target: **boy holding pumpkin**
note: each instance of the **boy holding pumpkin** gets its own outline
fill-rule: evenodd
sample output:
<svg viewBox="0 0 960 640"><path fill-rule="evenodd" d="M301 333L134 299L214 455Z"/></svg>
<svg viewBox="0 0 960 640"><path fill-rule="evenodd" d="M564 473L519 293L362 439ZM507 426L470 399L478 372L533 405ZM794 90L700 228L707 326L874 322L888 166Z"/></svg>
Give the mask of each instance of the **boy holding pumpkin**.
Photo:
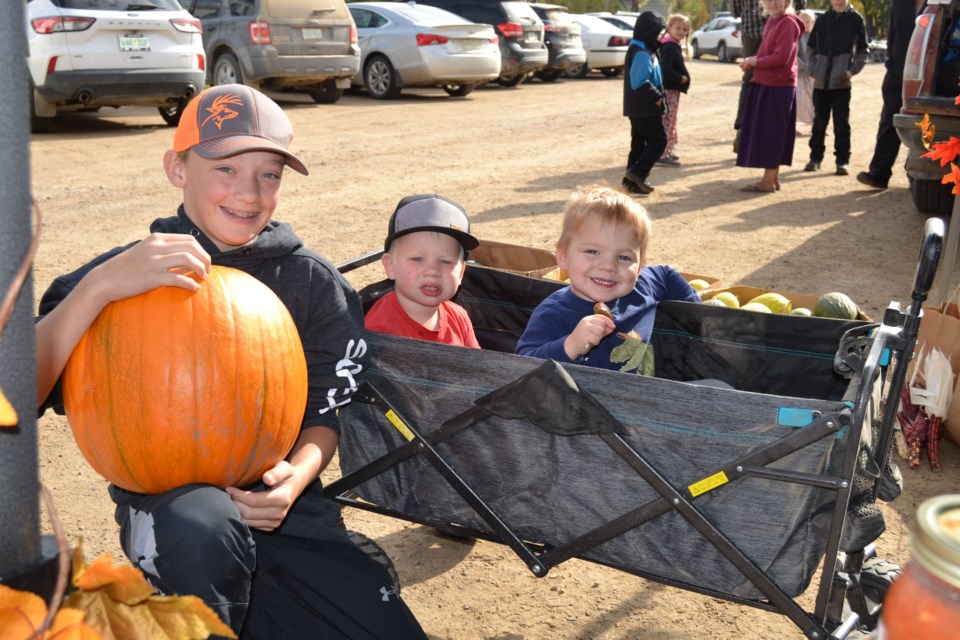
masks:
<svg viewBox="0 0 960 640"><path fill-rule="evenodd" d="M110 485L124 552L161 593L200 596L240 637L261 639L282 637L365 638L426 638L422 630L395 590L388 572L351 542L342 526L338 505L323 498L319 475L336 451L339 429L337 407L349 402L367 360L359 297L331 264L303 245L289 225L272 221L285 165L306 176L307 168L288 148L293 130L280 107L260 92L244 85L223 85L204 90L184 110L172 147L162 160L169 181L184 193L177 216L155 220L146 239L105 253L74 272L56 279L43 296L36 328L38 400L41 410L62 405L58 381L75 346L107 304L168 285L198 292L214 264L243 270L270 287L288 309L303 343L308 373L308 399L298 438L287 457L265 472L257 486L223 488L196 482L151 496ZM220 389L207 389L206 393L229 393Z"/></svg>

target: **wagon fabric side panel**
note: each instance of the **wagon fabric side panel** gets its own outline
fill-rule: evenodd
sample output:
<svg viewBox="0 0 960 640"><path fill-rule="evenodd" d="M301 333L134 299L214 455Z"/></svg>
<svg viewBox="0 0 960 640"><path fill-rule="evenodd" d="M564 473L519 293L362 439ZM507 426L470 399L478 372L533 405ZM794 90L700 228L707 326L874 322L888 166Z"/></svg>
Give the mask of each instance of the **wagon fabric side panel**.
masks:
<svg viewBox="0 0 960 640"><path fill-rule="evenodd" d="M554 435L526 421L487 415L474 425L435 445L439 454L500 517L525 540L557 547L660 496L596 434ZM719 389L576 366L564 367L584 393L591 394L621 426L623 439L672 484L681 488L697 482L754 449L773 441L794 429L776 424L780 408L827 414L837 410L837 402ZM789 595L803 593L823 554L833 493L801 485L743 477L703 494L693 504ZM477 351L378 334L369 334L372 363L366 380L384 396L404 422L427 436L464 412L477 411L475 402L541 365L544 361L485 350ZM671 511L587 551L583 557L620 568L758 600L762 594L678 513ZM484 531L491 529L422 456L414 456L355 489L362 498L427 523L452 523ZM340 448L341 467L345 475L407 443L396 426L374 406L355 401L340 412L344 425ZM771 465L796 472L838 475L846 438L830 436Z"/></svg>

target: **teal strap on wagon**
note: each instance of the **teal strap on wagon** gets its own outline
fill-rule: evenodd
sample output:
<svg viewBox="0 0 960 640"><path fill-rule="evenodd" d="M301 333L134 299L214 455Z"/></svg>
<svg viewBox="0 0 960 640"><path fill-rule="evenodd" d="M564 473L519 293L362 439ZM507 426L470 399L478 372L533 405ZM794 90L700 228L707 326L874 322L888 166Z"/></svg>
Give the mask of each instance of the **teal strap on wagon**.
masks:
<svg viewBox="0 0 960 640"><path fill-rule="evenodd" d="M811 424L820 413L810 409L787 407L780 407L777 411L777 424L781 426L797 428L807 426Z"/></svg>
<svg viewBox="0 0 960 640"><path fill-rule="evenodd" d="M891 359L891 352L890 348L886 347L882 351L879 360L879 366L889 366Z"/></svg>

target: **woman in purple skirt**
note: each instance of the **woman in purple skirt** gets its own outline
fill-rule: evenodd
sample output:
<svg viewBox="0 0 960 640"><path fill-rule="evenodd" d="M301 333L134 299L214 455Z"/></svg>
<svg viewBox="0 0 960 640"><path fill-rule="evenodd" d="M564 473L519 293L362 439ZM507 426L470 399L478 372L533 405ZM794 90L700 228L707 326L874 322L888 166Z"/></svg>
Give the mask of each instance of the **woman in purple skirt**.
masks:
<svg viewBox="0 0 960 640"><path fill-rule="evenodd" d="M781 165L791 165L796 131L796 101L798 41L804 30L802 22L792 13L786 13L790 0L762 0L768 17L763 32L762 42L757 54L743 59L740 64L743 70L754 67L752 84L741 130L737 166L761 168L765 171L760 182L743 187L742 191L764 193L772 193L780 189L779 174Z"/></svg>

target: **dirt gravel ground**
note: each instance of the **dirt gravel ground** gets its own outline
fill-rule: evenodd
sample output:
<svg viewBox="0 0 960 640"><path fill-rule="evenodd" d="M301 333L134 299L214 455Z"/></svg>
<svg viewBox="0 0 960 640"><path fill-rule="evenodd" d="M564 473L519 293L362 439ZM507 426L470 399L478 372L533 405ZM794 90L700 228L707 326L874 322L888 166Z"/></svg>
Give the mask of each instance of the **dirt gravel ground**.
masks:
<svg viewBox="0 0 960 640"><path fill-rule="evenodd" d="M287 172L278 219L291 222L308 244L337 263L381 246L388 215L401 196L433 191L463 203L481 238L552 250L558 232L564 199L575 186L598 181L619 182L629 142L627 121L620 116L621 82L597 77L546 84L534 81L514 89L487 87L464 99L450 99L440 90L405 91L398 101L382 102L351 94L333 106L318 106L301 97L276 96L294 122L294 149L312 170L309 177ZM902 170L896 173L887 192L863 190L852 176L835 177L830 155L819 173L804 173L808 137L798 137L793 166L782 171L783 190L775 194L746 194L737 189L757 179L760 171L736 168L730 142L740 76L737 66L702 60L689 62L693 83L680 108L680 167L657 167L651 177L657 192L643 199L654 221L650 261L734 283L812 295L834 290L848 292L871 317L879 317L891 299L907 303L925 216L914 212ZM652 583L619 571L574 559L538 579L504 546L483 542L464 545L402 521L347 509L348 524L378 541L392 557L404 582L403 594L432 639L466 640L760 638L803 636L785 617ZM142 238L151 219L173 213L180 197L162 175L161 157L174 135L153 109L126 109L60 117L53 133L32 137L32 188L44 214L44 235L33 278L37 298L57 274L70 270L109 247ZM88 559L107 551L121 557L105 483L81 458L64 419L49 413L39 421L41 473L72 541L83 537ZM946 443L941 473L905 470L906 492L884 508L888 530L878 541L880 556L902 563L908 559L911 522L917 506L926 497L958 490L960 450ZM868 164L880 109L881 65L871 63L856 80L853 92L854 174ZM382 276L376 266L350 277L357 287ZM812 589L802 600L812 610ZM325 477L339 475L334 463Z"/></svg>

